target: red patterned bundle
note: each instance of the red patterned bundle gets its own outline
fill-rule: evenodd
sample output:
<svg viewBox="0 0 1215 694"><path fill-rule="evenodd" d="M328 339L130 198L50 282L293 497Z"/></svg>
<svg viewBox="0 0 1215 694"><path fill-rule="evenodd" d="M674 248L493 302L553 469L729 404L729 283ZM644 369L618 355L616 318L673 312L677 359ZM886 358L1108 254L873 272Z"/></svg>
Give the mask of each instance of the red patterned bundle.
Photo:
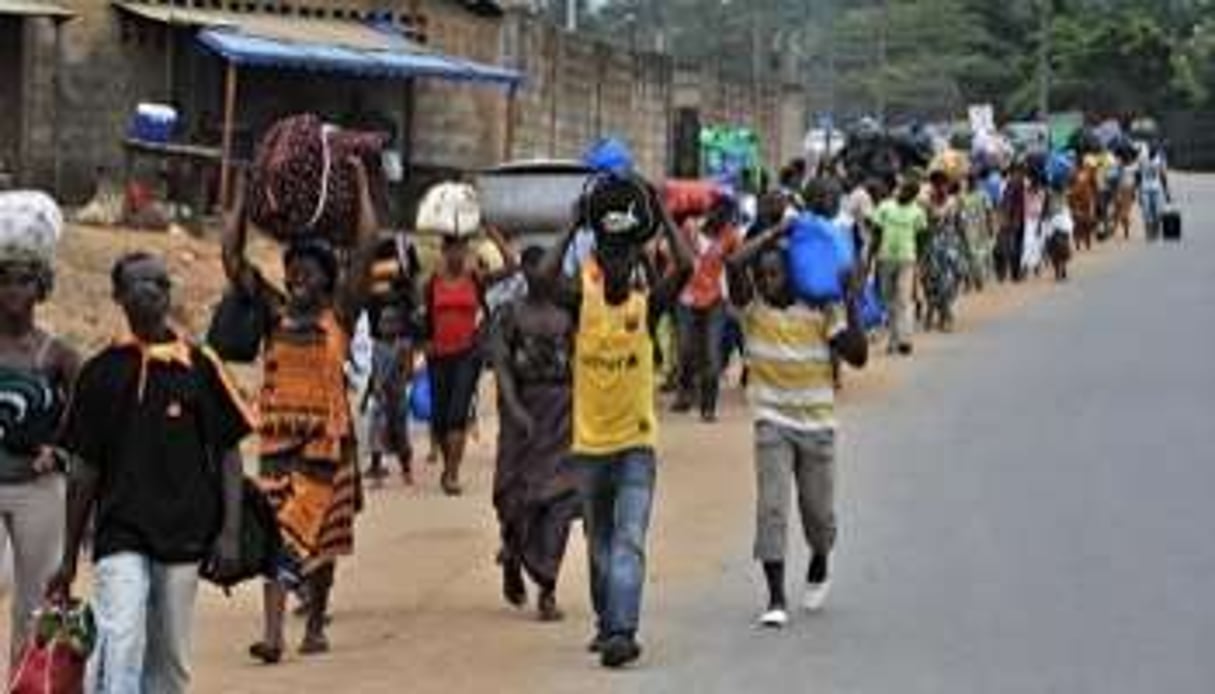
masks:
<svg viewBox="0 0 1215 694"><path fill-rule="evenodd" d="M367 164L367 172L373 188L379 184L382 173L378 157L384 142L383 135L353 131L343 131L325 124L314 114L291 116L275 123L264 136L256 152L251 172L247 201L250 218L257 226L281 241L312 236L322 236L339 245L347 245L355 239L358 213L358 196L356 175L349 161L351 157L361 157Z"/></svg>

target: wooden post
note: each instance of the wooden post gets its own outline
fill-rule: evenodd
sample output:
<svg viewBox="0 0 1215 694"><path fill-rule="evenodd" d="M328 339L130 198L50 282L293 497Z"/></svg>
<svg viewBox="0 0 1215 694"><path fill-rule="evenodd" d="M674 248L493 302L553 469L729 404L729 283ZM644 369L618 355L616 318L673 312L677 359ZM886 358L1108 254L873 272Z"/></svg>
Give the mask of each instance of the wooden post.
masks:
<svg viewBox="0 0 1215 694"><path fill-rule="evenodd" d="M503 161L510 161L513 156L516 134L517 121L519 116L518 105L518 84L511 84L507 93L506 118L503 149Z"/></svg>
<svg viewBox="0 0 1215 694"><path fill-rule="evenodd" d="M238 86L238 71L236 63L228 60L226 68L224 114L222 137L222 148L221 171L219 202L221 209L227 210L231 204L232 174L231 170L233 135Z"/></svg>

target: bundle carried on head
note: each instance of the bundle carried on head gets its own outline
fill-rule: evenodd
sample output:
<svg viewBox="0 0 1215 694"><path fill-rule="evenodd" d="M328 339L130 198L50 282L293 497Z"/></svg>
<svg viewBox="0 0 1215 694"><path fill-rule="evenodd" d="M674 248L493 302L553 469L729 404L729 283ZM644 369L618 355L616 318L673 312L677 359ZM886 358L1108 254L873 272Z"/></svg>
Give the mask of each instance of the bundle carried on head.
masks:
<svg viewBox="0 0 1215 694"><path fill-rule="evenodd" d="M633 174L606 173L590 178L581 202L581 216L600 241L642 244L651 239L657 232L662 219L657 192L644 180Z"/></svg>
<svg viewBox="0 0 1215 694"><path fill-rule="evenodd" d="M48 267L53 263L56 248L64 227L63 215L57 203L47 194L39 191L26 190L0 193L0 262L24 261L38 263Z"/></svg>
<svg viewBox="0 0 1215 694"><path fill-rule="evenodd" d="M481 207L476 189L468 184L457 182L443 182L431 187L423 197L419 205L415 227L418 231L456 237L464 237L474 235L481 230Z"/></svg>
<svg viewBox="0 0 1215 694"><path fill-rule="evenodd" d="M306 114L285 118L274 124L262 138L252 165L247 201L250 218L257 226L281 241L288 242L304 237L323 237L338 245L348 245L355 239L358 222L359 200L356 173L349 160L355 156L367 163L367 173L374 187L383 173L377 161L385 139L381 134L341 130L325 124L316 115Z"/></svg>

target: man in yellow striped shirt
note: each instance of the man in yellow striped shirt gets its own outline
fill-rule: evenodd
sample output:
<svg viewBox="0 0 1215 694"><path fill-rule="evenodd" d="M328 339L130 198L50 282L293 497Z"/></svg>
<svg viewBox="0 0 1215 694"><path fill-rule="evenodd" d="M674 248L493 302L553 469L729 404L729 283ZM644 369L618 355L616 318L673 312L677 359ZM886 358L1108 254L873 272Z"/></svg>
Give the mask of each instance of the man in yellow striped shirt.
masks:
<svg viewBox="0 0 1215 694"><path fill-rule="evenodd" d="M812 551L803 606L810 611L821 609L829 587L829 556L835 541L834 488L835 417L832 354L859 368L867 362L868 344L851 297L842 304L813 306L797 301L787 277L786 258L779 241L791 225L784 224L754 237L728 262L731 299L741 311L749 373L749 396L754 414L758 499L754 557L762 564L769 592L768 606L760 618L761 625L779 628L789 621L784 583L787 528L791 487L795 482L804 535ZM812 212L829 218L838 201L821 181L811 181L805 197Z"/></svg>

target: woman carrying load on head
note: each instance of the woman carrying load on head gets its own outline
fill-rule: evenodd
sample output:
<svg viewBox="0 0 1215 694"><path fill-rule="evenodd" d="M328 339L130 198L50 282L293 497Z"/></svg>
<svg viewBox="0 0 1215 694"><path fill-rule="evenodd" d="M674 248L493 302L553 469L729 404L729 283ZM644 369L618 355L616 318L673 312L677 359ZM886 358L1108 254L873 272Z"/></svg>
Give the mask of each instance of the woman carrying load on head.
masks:
<svg viewBox="0 0 1215 694"><path fill-rule="evenodd" d="M285 293L270 285L245 256L247 231L245 203L241 199L224 238L224 267L231 283L267 306L271 317L262 352L264 378L259 398L261 455L259 483L276 511L285 549L277 564L275 576L264 587L264 637L250 648L251 656L266 663L277 663L283 654L283 620L287 590L301 588L307 597L306 633L299 650L302 655L328 651L325 628L337 557L353 552L353 519L361 503L355 442L344 370L351 334L367 293L378 228L366 173L361 161L350 160L356 172L359 205L356 244L344 273L335 250L323 238L309 237L290 242L283 254Z"/></svg>
<svg viewBox="0 0 1215 694"><path fill-rule="evenodd" d="M469 426L473 415L473 403L483 366L481 338L484 323L488 320L485 292L501 279L515 273L517 266L515 254L497 230L487 227L486 232L503 257L503 267L491 272L483 271L471 255L468 236L456 234L445 235L442 242L442 259L424 289L424 330L428 341L427 358L434 400L431 421L432 435L437 442L443 459L442 488L449 497L462 494L460 475Z"/></svg>
<svg viewBox="0 0 1215 694"><path fill-rule="evenodd" d="M58 206L46 194L31 192L0 193L0 520L12 551L15 592L10 603L10 663L14 665L27 637L31 615L42 601L43 589L59 564L63 545L66 457L54 445L62 415L80 365L80 357L70 346L38 325L36 308L49 297L53 283L54 249L64 224Z"/></svg>

